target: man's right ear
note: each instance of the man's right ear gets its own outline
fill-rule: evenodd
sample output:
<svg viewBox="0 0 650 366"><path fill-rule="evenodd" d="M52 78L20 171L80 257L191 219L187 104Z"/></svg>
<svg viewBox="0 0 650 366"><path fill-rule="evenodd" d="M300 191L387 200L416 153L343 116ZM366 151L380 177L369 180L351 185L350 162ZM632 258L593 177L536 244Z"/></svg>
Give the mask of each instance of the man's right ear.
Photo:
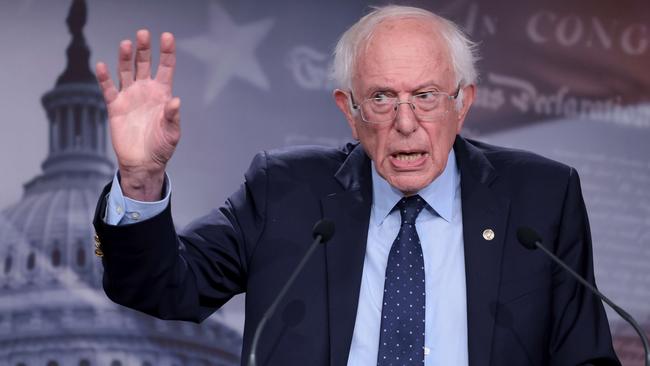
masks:
<svg viewBox="0 0 650 366"><path fill-rule="evenodd" d="M356 140L358 140L358 135L356 127L356 121L355 114L352 108L352 102L350 97L348 93L340 89L334 89L333 96L338 107L344 115L351 129L352 137Z"/></svg>

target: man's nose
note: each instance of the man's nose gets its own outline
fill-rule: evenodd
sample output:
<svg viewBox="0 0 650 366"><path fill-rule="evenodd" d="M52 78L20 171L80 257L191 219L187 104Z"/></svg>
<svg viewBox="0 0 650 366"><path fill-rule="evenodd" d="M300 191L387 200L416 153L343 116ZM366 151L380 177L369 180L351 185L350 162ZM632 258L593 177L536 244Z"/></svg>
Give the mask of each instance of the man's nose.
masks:
<svg viewBox="0 0 650 366"><path fill-rule="evenodd" d="M408 135L416 131L419 126L419 124L415 115L415 105L407 100L403 102L399 102L395 104L396 112L396 116L394 126L399 133L406 135Z"/></svg>

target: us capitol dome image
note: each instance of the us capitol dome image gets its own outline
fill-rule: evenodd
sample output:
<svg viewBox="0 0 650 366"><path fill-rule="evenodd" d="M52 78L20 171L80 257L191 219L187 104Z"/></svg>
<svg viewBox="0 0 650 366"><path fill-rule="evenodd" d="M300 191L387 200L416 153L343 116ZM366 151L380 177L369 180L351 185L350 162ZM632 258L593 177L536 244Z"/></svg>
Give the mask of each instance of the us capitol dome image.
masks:
<svg viewBox="0 0 650 366"><path fill-rule="evenodd" d="M239 364L241 335L211 317L201 325L185 322L163 321L114 304L104 294L101 285L102 269L101 260L95 256L94 233L91 222L99 192L111 178L115 168L108 155L106 107L94 76L89 67L90 51L86 44L83 33L87 11L85 0L74 0L66 20L72 39L67 50L67 66L56 82L55 87L42 96L49 133L48 154L42 165L42 173L24 184L24 193L20 201L0 211L0 351L0 366L222 366Z"/></svg>

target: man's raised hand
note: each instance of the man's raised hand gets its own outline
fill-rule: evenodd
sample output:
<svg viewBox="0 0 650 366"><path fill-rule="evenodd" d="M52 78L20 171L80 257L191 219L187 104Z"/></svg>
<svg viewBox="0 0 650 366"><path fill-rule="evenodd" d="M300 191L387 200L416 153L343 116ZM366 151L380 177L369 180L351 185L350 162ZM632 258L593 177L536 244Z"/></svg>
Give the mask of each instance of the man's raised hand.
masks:
<svg viewBox="0 0 650 366"><path fill-rule="evenodd" d="M173 154L180 137L180 98L172 96L172 88L175 65L175 42L172 33L162 33L160 41L160 62L155 77L151 77L151 46L150 35L147 30L139 30L136 35L135 61L133 57L133 46L131 40L125 40L120 43L118 68L119 90L115 86L104 63L99 62L96 67L96 75L107 106L110 132L120 171L122 191L128 197L143 201L160 200L166 164Z"/></svg>

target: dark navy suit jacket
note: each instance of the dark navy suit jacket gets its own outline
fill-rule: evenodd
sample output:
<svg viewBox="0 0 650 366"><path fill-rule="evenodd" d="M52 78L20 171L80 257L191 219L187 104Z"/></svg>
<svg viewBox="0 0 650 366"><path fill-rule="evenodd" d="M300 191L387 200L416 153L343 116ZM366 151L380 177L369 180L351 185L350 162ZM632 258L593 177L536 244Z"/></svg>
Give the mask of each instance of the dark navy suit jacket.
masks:
<svg viewBox="0 0 650 366"><path fill-rule="evenodd" d="M305 252L310 242L312 225L323 216L333 220L337 230L332 240L315 252L262 335L257 359L268 365L346 365L355 322L372 198L370 161L360 145L351 144L342 149L312 147L260 153L254 159L241 188L219 208L193 223L180 236L175 232L170 207L155 217L133 225L115 226L103 224L104 200L100 200L94 223L104 254L104 289L113 301L164 319L202 320L237 293L247 292L243 352L246 356L259 320ZM517 242L516 229L523 224L535 228L553 252L593 283L592 249L587 217L576 170L530 153L495 147L457 137L454 147L460 168L466 276L469 362L471 366L619 364L612 349L611 337L602 303L541 253L528 251ZM494 230L494 240L483 239L484 229Z"/></svg>

